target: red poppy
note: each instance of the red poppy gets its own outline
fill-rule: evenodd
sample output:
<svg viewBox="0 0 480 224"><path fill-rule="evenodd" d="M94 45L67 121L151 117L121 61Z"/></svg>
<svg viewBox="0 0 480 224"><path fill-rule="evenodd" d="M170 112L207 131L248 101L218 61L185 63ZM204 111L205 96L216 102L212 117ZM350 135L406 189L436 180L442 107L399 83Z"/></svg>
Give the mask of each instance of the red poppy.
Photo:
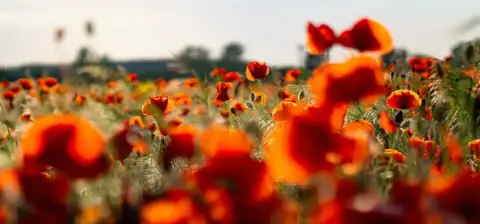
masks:
<svg viewBox="0 0 480 224"><path fill-rule="evenodd" d="M87 121L77 116L69 114L61 114L57 115L49 115L37 118L21 138L21 144L20 145L23 158L24 167L37 169L48 165L68 174L70 177L87 178L95 177L108 170L109 166L108 161L104 160L103 155L106 145L101 133ZM89 143L88 147L85 147L85 139L88 139Z"/></svg>
<svg viewBox="0 0 480 224"><path fill-rule="evenodd" d="M226 72L223 76L223 80L226 82L232 82L237 81L241 83L243 80L242 76L237 72Z"/></svg>
<svg viewBox="0 0 480 224"><path fill-rule="evenodd" d="M31 80L27 78L22 78L17 80L20 85L25 90L29 90L33 88L33 84Z"/></svg>
<svg viewBox="0 0 480 224"><path fill-rule="evenodd" d="M333 46L337 42L337 38L332 28L325 24L322 24L318 26L313 25L311 22L308 22L307 27L307 37L306 35L307 49L310 54L317 55L322 54Z"/></svg>
<svg viewBox="0 0 480 224"><path fill-rule="evenodd" d="M410 110L414 110L421 106L422 102L419 96L414 92L410 90L399 90L392 92L388 97L386 101L388 107L398 110L406 109Z"/></svg>
<svg viewBox="0 0 480 224"><path fill-rule="evenodd" d="M131 126L129 121L125 121L123 128L114 135L110 140L110 142L115 150L113 154L113 158L117 160L122 161L126 159L134 150L140 153L145 153L148 149L147 145L140 133L132 126Z"/></svg>
<svg viewBox="0 0 480 224"><path fill-rule="evenodd" d="M237 102L232 105L232 109L235 109L235 113L245 112L247 109L247 108L245 104L240 102Z"/></svg>
<svg viewBox="0 0 480 224"><path fill-rule="evenodd" d="M15 93L9 90L4 92L3 93L3 97L5 100L12 101L14 99Z"/></svg>
<svg viewBox="0 0 480 224"><path fill-rule="evenodd" d="M433 65L433 61L431 58L427 58L413 57L414 58L410 58L408 62L413 72L421 74L428 72L430 67Z"/></svg>
<svg viewBox="0 0 480 224"><path fill-rule="evenodd" d="M288 82L295 82L297 79L301 74L301 70L299 69L291 69L290 71L289 69L285 75L285 80Z"/></svg>
<svg viewBox="0 0 480 224"><path fill-rule="evenodd" d="M302 109L299 105L295 104L297 103L287 102L280 102L274 109L272 113L272 116L274 120L279 121L283 121L288 120L292 117L303 110Z"/></svg>
<svg viewBox="0 0 480 224"><path fill-rule="evenodd" d="M142 107L142 113L147 116L151 116L153 115L155 111L159 111L160 113L165 114L169 113L175 109L175 105L174 101L169 99L167 95L164 95L160 96L150 96L144 103Z"/></svg>
<svg viewBox="0 0 480 224"><path fill-rule="evenodd" d="M216 84L217 93L218 93L216 97L214 102L216 106L221 106L222 103L226 101L230 100L231 97L229 95L229 90L233 85L232 83L224 82L220 82Z"/></svg>
<svg viewBox="0 0 480 224"><path fill-rule="evenodd" d="M134 73L131 73L127 75L126 80L126 81L131 82L135 82L137 81L139 77L138 74Z"/></svg>
<svg viewBox="0 0 480 224"><path fill-rule="evenodd" d="M15 93L19 93L21 89L20 88L20 87L16 85L16 86L11 87L10 90L11 92Z"/></svg>
<svg viewBox="0 0 480 224"><path fill-rule="evenodd" d="M115 81L111 81L107 83L107 88L113 88L117 86L119 84Z"/></svg>
<svg viewBox="0 0 480 224"><path fill-rule="evenodd" d="M379 121L381 128L387 132L391 133L395 133L397 129L397 127L394 121L393 122L386 111L381 111L380 114L380 119Z"/></svg>
<svg viewBox="0 0 480 224"><path fill-rule="evenodd" d="M468 143L468 147L470 151L471 154L478 158L480 158L480 139L475 139L477 140L473 140L469 142Z"/></svg>
<svg viewBox="0 0 480 224"><path fill-rule="evenodd" d="M196 78L190 78L186 80L185 79L184 86L187 88L198 88L200 85L199 80Z"/></svg>
<svg viewBox="0 0 480 224"><path fill-rule="evenodd" d="M176 158L182 157L183 158L190 159L194 156L195 150L195 145L196 129L192 126L188 125L184 125L174 129L168 133L171 140L168 144L163 154L161 159L163 167L166 171L169 171L171 167L171 161Z"/></svg>
<svg viewBox="0 0 480 224"><path fill-rule="evenodd" d="M75 98L75 103L79 105L84 105L86 101L87 98L85 97L87 96L81 95L77 96Z"/></svg>
<svg viewBox="0 0 480 224"><path fill-rule="evenodd" d="M270 70L266 64L265 62L252 61L248 63L246 71L246 76L248 80L253 81L263 79L265 79L268 75L270 71Z"/></svg>
<svg viewBox="0 0 480 224"><path fill-rule="evenodd" d="M58 83L58 81L53 77L46 77L48 78L43 78L41 82L42 84L43 85L48 87L51 88L57 85Z"/></svg>
<svg viewBox="0 0 480 224"><path fill-rule="evenodd" d="M226 72L227 74L227 70L223 68L217 68L213 70L210 74L213 76L223 76Z"/></svg>
<svg viewBox="0 0 480 224"><path fill-rule="evenodd" d="M356 49L361 52L371 52L386 53L390 52L393 48L393 43L392 38L390 34L386 28L378 22L368 18L362 18L355 23L352 28L343 32L339 37L339 41L344 47Z"/></svg>
<svg viewBox="0 0 480 224"><path fill-rule="evenodd" d="M381 69L380 63L374 58L364 55L359 55L361 56L354 57L343 63L332 63L324 65L314 70L313 75L309 80L309 84L311 91L319 105L327 103L336 104L344 104L359 100L369 103L374 102L376 99L384 94L384 75Z"/></svg>

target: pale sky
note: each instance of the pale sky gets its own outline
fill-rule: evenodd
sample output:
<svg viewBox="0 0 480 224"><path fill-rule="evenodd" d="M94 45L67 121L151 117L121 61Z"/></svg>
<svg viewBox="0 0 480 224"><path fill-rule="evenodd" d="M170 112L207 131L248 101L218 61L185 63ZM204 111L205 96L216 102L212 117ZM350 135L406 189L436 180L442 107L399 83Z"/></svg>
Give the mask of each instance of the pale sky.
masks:
<svg viewBox="0 0 480 224"><path fill-rule="evenodd" d="M85 20L91 20L96 23L97 35L91 44L98 52L107 54L114 59L126 59L171 57L171 52L177 52L188 44L202 45L210 49L214 57L218 55L222 46L233 39L246 45L246 59L266 61L271 64L297 64L299 60L298 44L304 44L306 22L328 23L338 32L348 27L359 17L367 16L381 22L390 30L396 46L406 48L410 51L420 52L442 57L448 53L450 48L455 42L480 35L480 29L476 29L462 35L455 35L452 31L455 26L471 17L480 15L480 0L0 0L0 66L30 63L52 63L72 61L79 47L88 43L83 34ZM53 41L53 32L58 27L64 27L66 31L65 39L61 46L56 46ZM347 53L337 48L334 53L342 58Z"/></svg>

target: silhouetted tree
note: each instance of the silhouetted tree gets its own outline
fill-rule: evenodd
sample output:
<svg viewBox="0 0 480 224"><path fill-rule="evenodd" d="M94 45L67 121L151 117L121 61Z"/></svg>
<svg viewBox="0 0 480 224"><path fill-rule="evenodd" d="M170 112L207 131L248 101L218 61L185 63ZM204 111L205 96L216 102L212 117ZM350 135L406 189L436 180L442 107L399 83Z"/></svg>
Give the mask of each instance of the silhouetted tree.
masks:
<svg viewBox="0 0 480 224"><path fill-rule="evenodd" d="M220 58L220 61L225 62L238 62L242 60L242 58L244 51L244 46L237 42L230 42L224 46L223 51Z"/></svg>
<svg viewBox="0 0 480 224"><path fill-rule="evenodd" d="M194 46L190 45L186 47L177 55L178 60L185 66L189 69L196 71L198 74L203 75L207 74L209 72L213 69L213 66L211 62L209 50L201 46Z"/></svg>

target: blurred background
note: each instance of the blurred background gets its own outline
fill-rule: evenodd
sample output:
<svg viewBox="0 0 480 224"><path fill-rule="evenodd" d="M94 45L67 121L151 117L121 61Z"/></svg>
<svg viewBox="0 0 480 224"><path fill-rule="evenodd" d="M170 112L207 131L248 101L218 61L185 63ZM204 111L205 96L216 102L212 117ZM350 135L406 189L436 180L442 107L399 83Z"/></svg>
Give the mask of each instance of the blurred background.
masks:
<svg viewBox="0 0 480 224"><path fill-rule="evenodd" d="M450 53L452 46L463 40L469 40L480 33L476 26L480 9L480 2L475 0L405 0L401 1L369 0L344 0L340 1L326 0L305 0L299 1L281 0L131 0L0 0L0 79L13 80L25 74L36 77L48 74L58 78L62 68L75 73L94 73L88 66L110 70L122 70L139 74L140 79L171 78L191 76L192 71L205 74L215 67L224 67L231 71L243 72L246 64L250 60L264 61L282 71L294 67L314 67L320 59L307 54L304 49L305 30L306 22L327 23L338 32L348 27L360 17L367 16L381 22L389 29L398 49L442 58ZM328 58L341 60L351 54L340 48L333 48Z"/></svg>

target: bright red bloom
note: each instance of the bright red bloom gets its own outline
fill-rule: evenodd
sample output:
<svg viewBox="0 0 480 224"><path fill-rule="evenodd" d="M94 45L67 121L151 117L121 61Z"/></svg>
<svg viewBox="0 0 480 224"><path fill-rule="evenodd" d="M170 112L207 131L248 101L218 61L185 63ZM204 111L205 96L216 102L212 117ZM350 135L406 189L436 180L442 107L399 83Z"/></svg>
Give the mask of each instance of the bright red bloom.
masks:
<svg viewBox="0 0 480 224"><path fill-rule="evenodd" d="M171 167L171 163L173 159L181 157L183 158L190 159L194 156L195 150L195 142L196 130L193 126L188 125L175 128L169 132L169 136L171 140L167 146L164 152L161 160L163 167L166 171L169 171Z"/></svg>
<svg viewBox="0 0 480 224"><path fill-rule="evenodd" d="M285 75L285 80L288 82L295 82L297 79L302 73L300 69L291 69L290 71L289 69Z"/></svg>
<svg viewBox="0 0 480 224"><path fill-rule="evenodd" d="M126 81L130 82L134 82L138 81L139 76L137 76L139 75L135 73L131 73L127 75L126 80Z"/></svg>
<svg viewBox="0 0 480 224"><path fill-rule="evenodd" d="M410 110L414 110L421 106L422 102L419 96L414 92L410 90L399 90L392 92L388 97L386 102L388 107L398 110L406 109Z"/></svg>
<svg viewBox="0 0 480 224"><path fill-rule="evenodd" d="M221 82L216 84L217 93L218 93L216 97L214 102L216 106L221 106L222 103L226 101L230 100L229 91L229 89L234 85L231 83Z"/></svg>
<svg viewBox="0 0 480 224"><path fill-rule="evenodd" d="M339 37L339 41L344 47L356 49L361 52L371 52L386 53L390 52L393 48L393 43L392 38L390 34L387 29L383 27L380 23L368 18L362 18L354 24L352 28L343 32Z"/></svg>
<svg viewBox="0 0 480 224"><path fill-rule="evenodd" d="M270 70L266 64L265 62L252 61L248 63L246 71L246 76L248 80L253 81L261 79L265 79L268 75L270 71Z"/></svg>
<svg viewBox="0 0 480 224"><path fill-rule="evenodd" d="M391 120L387 112L385 111L381 111L380 114L380 121L379 121L381 128L387 132L391 133L395 133L397 129L397 127L394 121Z"/></svg>
<svg viewBox="0 0 480 224"><path fill-rule="evenodd" d="M167 95L164 95L160 96L150 96L144 103L142 107L142 113L147 116L151 116L153 115L155 111L159 111L161 113L165 114L169 113L175 109L175 103L174 101L169 99Z"/></svg>
<svg viewBox="0 0 480 224"><path fill-rule="evenodd" d="M227 70L223 68L217 68L213 70L210 74L213 76L223 76L226 72L227 74Z"/></svg>
<svg viewBox="0 0 480 224"><path fill-rule="evenodd" d="M30 79L26 78L22 78L17 80L20 85L25 90L29 90L33 88L33 83Z"/></svg>
<svg viewBox="0 0 480 224"><path fill-rule="evenodd" d="M223 76L223 80L226 82L233 82L235 81L242 82L243 80L242 76L237 72L226 72Z"/></svg>
<svg viewBox="0 0 480 224"><path fill-rule="evenodd" d="M306 38L307 44L307 48L310 54L319 55L323 53L333 46L337 42L337 38L332 28L325 24L323 24L316 26L309 22L307 25L307 34Z"/></svg>

